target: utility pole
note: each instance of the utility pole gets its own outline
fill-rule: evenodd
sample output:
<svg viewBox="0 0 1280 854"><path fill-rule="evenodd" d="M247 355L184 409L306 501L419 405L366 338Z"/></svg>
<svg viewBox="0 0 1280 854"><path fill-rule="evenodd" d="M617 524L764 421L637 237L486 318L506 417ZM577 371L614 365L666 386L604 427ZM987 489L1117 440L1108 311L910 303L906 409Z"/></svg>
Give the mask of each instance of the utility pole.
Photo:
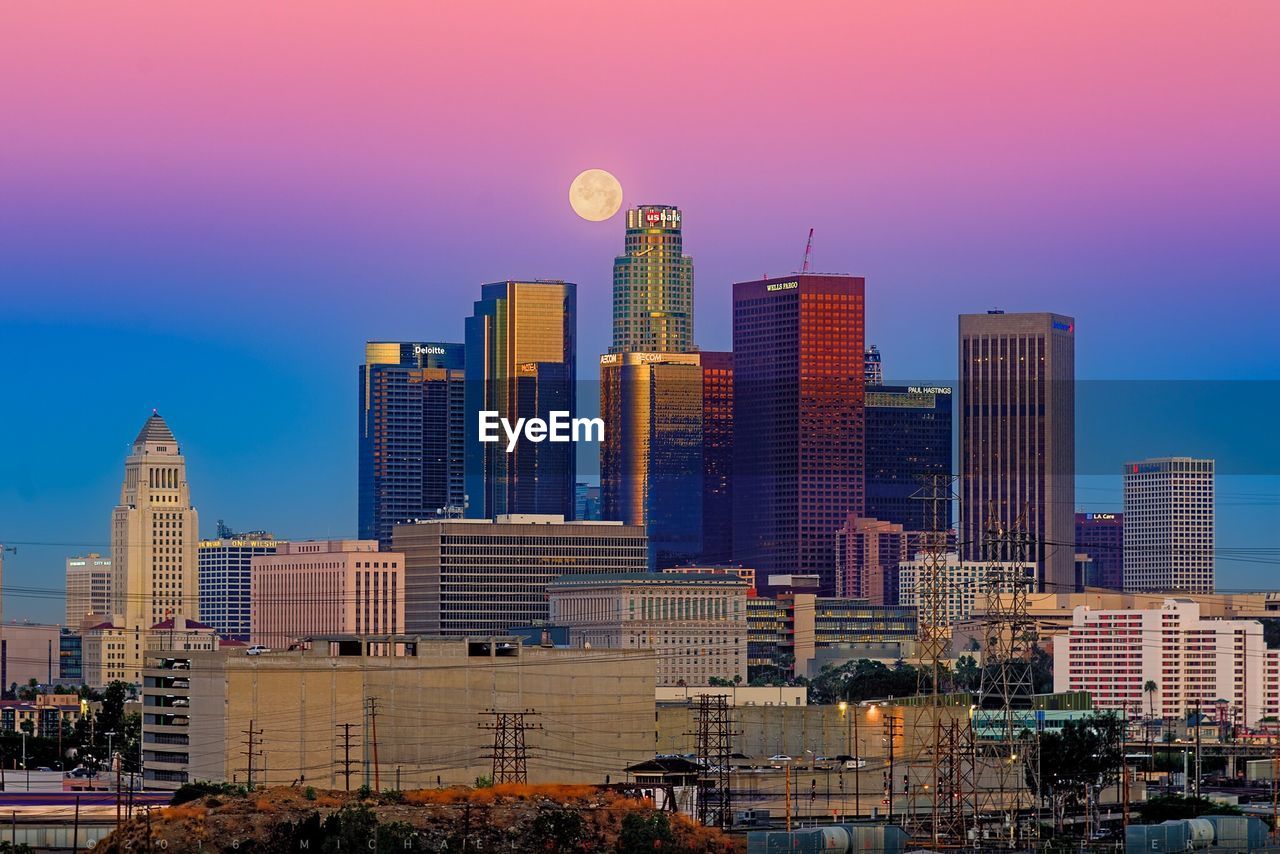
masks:
<svg viewBox="0 0 1280 854"><path fill-rule="evenodd" d="M541 729L541 725L529 723L524 719L539 714L530 708L520 712L500 712L490 709L480 714L490 717L493 721L482 721L478 726L494 731L494 742L490 757L492 761L491 774L493 784L508 783L527 784L527 766L526 731Z"/></svg>
<svg viewBox="0 0 1280 854"><path fill-rule="evenodd" d="M251 791L254 786L255 757L262 755L263 751L255 748L255 738L263 734L263 730L254 730L254 720L250 719L248 729L241 732L248 738L241 743L246 745L245 755L247 762L247 786ZM260 747L261 741L257 740L256 744Z"/></svg>
<svg viewBox="0 0 1280 854"><path fill-rule="evenodd" d="M1122 829L1121 838L1126 839L1130 816L1129 793L1129 778L1125 745L1127 740L1128 730L1127 709L1122 708L1122 722L1119 734L1119 751L1121 778L1122 818Z"/></svg>
<svg viewBox="0 0 1280 854"><path fill-rule="evenodd" d="M787 761L784 766L785 776L785 816L786 830L789 834L792 828L791 813L791 779L792 769L790 761Z"/></svg>
<svg viewBox="0 0 1280 854"><path fill-rule="evenodd" d="M1195 704L1195 752L1194 771L1195 775L1194 786L1194 797L1198 799L1200 796L1201 778L1201 709L1199 697Z"/></svg>
<svg viewBox="0 0 1280 854"><path fill-rule="evenodd" d="M344 757L342 761L345 784L345 791L350 791L351 764L352 762L350 753L351 747L351 728L354 724L348 723L338 725L338 728L342 730L343 748Z"/></svg>
<svg viewBox="0 0 1280 854"><path fill-rule="evenodd" d="M376 724L377 710L377 697L368 698L372 743L373 772L374 776L374 792L380 792L380 774L378 752L378 745Z"/></svg>
<svg viewBox="0 0 1280 854"><path fill-rule="evenodd" d="M885 717L884 730L887 738L888 754L888 764L886 796L888 811L888 823L892 825L894 817L894 800L895 784L894 780L895 766L895 743L896 737L903 735L903 720L890 714Z"/></svg>

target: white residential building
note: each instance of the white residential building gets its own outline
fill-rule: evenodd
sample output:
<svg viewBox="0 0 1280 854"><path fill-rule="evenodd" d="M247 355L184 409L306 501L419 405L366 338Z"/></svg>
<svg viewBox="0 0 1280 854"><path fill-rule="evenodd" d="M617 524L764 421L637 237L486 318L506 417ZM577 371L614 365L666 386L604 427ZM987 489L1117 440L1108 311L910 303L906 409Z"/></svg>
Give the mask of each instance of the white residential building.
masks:
<svg viewBox="0 0 1280 854"><path fill-rule="evenodd" d="M1158 718L1174 721L1199 707L1209 713L1224 699L1232 718L1250 727L1280 708L1280 651L1266 649L1261 622L1253 620L1205 619L1197 602L1169 597L1159 609L1095 610L1083 605L1074 608L1072 624L1066 634L1054 637L1054 691L1090 691L1095 709L1123 709L1134 715L1146 715L1153 704ZM1144 690L1149 681L1157 687L1152 697Z"/></svg>
<svg viewBox="0 0 1280 854"><path fill-rule="evenodd" d="M975 610L986 605L987 596L991 589L991 576L993 572L1002 580L1020 568L1027 578L1035 577L1035 564L1030 562L1020 564L1011 562L994 564L978 561L962 561L957 553L945 555L941 569L941 582L945 592L942 617L945 625L952 626L969 618ZM928 570L923 558L919 556L914 560L901 563L899 571L899 605L919 608ZM999 584L1000 592L1011 592L1008 584Z"/></svg>

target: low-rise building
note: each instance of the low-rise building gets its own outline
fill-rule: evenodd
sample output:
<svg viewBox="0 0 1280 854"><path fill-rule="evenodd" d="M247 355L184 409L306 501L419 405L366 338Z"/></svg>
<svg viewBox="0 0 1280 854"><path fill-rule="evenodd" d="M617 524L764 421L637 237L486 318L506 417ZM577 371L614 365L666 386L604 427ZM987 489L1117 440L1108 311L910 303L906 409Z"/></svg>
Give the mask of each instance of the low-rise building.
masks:
<svg viewBox="0 0 1280 854"><path fill-rule="evenodd" d="M916 612L913 607L873 605L866 600L818 596L807 588L805 576L784 577L775 575L770 578L771 588L781 590L775 598L755 597L748 599L748 662L750 666L779 668L799 675L812 676L823 663L831 663L831 649L856 649L887 644L908 644L913 642L917 632Z"/></svg>
<svg viewBox="0 0 1280 854"><path fill-rule="evenodd" d="M46 685L53 684L59 676L61 626L56 625L10 622L2 627L0 649L0 684L7 688L15 683L22 685L35 678L37 684Z"/></svg>
<svg viewBox="0 0 1280 854"><path fill-rule="evenodd" d="M351 633L357 635L402 633L405 623L405 593L404 554L380 551L376 540L327 540L279 543L275 553L252 556L251 601L251 641L256 644L279 649L314 635Z"/></svg>
<svg viewBox="0 0 1280 854"><path fill-rule="evenodd" d="M82 630L82 673L84 685L100 689L115 681L126 681L129 674L129 644L141 644L136 633L120 626L111 620L87 626Z"/></svg>
<svg viewBox="0 0 1280 854"><path fill-rule="evenodd" d="M569 627L571 646L611 649L650 649L656 660L658 686L707 685L713 679L746 682L747 672L747 628L746 595L750 585L735 574L637 573L561 576L547 585L551 623Z"/></svg>

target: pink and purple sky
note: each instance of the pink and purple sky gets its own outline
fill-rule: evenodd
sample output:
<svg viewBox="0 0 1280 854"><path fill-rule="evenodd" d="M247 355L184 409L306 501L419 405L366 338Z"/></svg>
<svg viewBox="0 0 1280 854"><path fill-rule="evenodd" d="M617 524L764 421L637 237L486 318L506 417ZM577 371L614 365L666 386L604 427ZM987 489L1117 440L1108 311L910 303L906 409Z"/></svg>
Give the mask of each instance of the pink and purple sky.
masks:
<svg viewBox="0 0 1280 854"><path fill-rule="evenodd" d="M480 282L515 276L562 277L580 283L580 354L586 370L607 345L611 259L621 248L621 217L598 225L577 219L565 203L568 180L588 166L615 172L630 203L673 203L685 208L686 248L695 258L698 338L706 348L729 347L729 283L797 268L812 225L817 268L867 276L869 339L882 347L891 377L951 377L957 313L993 308L1058 311L1076 316L1081 377L1277 380L1280 200L1280 6L1272 2L673 3L12 2L0 7L0 356L27 369L6 374L0 434L0 538L65 544L11 559L21 573L57 569L72 543L103 543L127 443L153 405L166 415L191 457L193 490L208 530L217 519L294 536L348 533L354 526L355 370L365 338L458 339Z"/></svg>

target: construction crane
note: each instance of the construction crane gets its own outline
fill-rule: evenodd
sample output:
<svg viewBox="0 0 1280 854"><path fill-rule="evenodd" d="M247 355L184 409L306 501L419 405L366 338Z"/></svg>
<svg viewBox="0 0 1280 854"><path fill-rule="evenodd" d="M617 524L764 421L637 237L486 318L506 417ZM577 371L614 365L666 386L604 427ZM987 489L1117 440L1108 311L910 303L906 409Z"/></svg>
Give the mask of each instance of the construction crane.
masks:
<svg viewBox="0 0 1280 854"><path fill-rule="evenodd" d="M805 273L810 272L810 266L812 246L814 233L812 226L809 230L808 237L804 253L802 266L800 272Z"/></svg>

